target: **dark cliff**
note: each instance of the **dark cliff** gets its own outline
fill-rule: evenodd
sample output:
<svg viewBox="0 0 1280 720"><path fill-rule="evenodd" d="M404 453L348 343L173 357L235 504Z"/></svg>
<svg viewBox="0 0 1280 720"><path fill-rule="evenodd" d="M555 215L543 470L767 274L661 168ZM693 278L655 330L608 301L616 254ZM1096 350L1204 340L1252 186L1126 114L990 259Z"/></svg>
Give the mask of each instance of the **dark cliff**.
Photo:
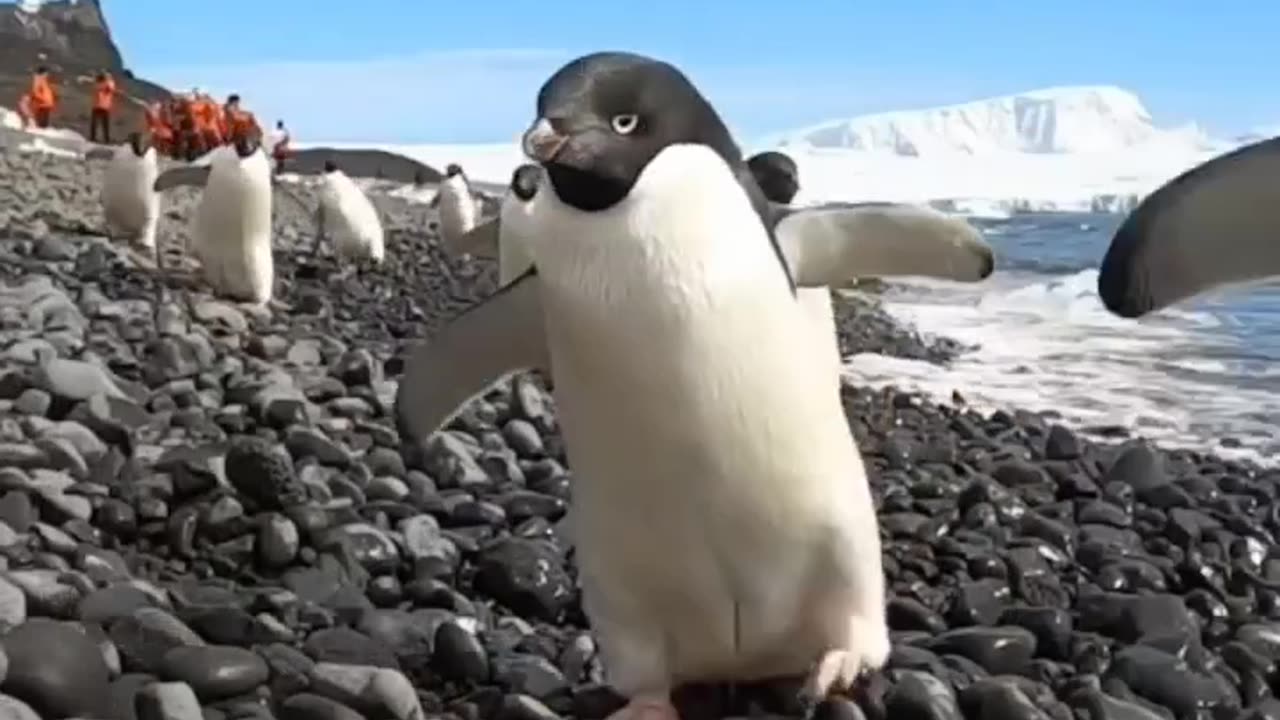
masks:
<svg viewBox="0 0 1280 720"><path fill-rule="evenodd" d="M113 74L121 91L132 97L147 101L167 97L169 93L165 88L135 77L125 65L119 49L113 41L100 0L49 0L33 12L24 9L24 3L0 2L0 106L16 109L20 96L28 89L32 70L41 63L49 67L59 95L59 108L53 120L55 126L69 127L83 133L87 130L93 87L91 82L77 82L78 78L92 78L99 69L106 69ZM118 102L112 129L113 137L123 138L124 133L141 126L141 106L122 98Z"/></svg>

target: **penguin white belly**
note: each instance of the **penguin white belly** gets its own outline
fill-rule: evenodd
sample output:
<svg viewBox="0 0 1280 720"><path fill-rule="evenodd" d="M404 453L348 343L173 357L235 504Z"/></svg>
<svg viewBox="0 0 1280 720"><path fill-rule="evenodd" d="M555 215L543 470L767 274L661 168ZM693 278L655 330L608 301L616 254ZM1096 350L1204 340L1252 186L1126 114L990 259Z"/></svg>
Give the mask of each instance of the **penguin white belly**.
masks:
<svg viewBox="0 0 1280 720"><path fill-rule="evenodd" d="M384 256L384 246L383 229L375 209L367 198L349 178L344 176L339 178L326 178L321 200L326 206L326 231L331 233L337 255L344 260L361 260L370 259L380 263Z"/></svg>
<svg viewBox="0 0 1280 720"><path fill-rule="evenodd" d="M680 168L678 146L653 159L630 197L667 194L665 208L633 207L620 219L617 208L589 215L561 209L556 232L540 232L531 248L539 269L558 408L574 475L573 522L586 610L601 638L611 683L627 694L686 680L731 679L802 673L826 651L839 648L864 649L869 657L887 653L877 524L862 464L823 358L793 349L813 346L814 322L792 293L747 198L719 159L719 178ZM648 179L698 199L698 208L674 219L670 188L643 187ZM861 622L868 637L851 640L850 634ZM726 228L725 218L743 220Z"/></svg>
<svg viewBox="0 0 1280 720"><path fill-rule="evenodd" d="M503 203L499 222L501 229L498 246L499 284L506 285L529 269L533 262L525 232L529 210L527 203L509 197Z"/></svg>
<svg viewBox="0 0 1280 720"><path fill-rule="evenodd" d="M477 204L462 181L448 178L440 184L439 192L442 198L438 204L441 230L444 238L451 241L456 238L460 238L475 227L478 215Z"/></svg>
<svg viewBox="0 0 1280 720"><path fill-rule="evenodd" d="M796 296L808 315L815 338L816 347L814 351L820 359L830 367L830 371L836 379L836 388L840 387L840 377L842 370L842 358L840 352L830 291L827 287L808 288L800 287L796 291Z"/></svg>
<svg viewBox="0 0 1280 720"><path fill-rule="evenodd" d="M159 196L151 189L159 173L155 164L127 159L113 159L105 170L101 198L106 223L113 235L118 235L149 248L154 247L159 215Z"/></svg>
<svg viewBox="0 0 1280 720"><path fill-rule="evenodd" d="M269 172L246 172L247 168L220 168L215 166L204 190L193 233L195 248L207 280L219 294L238 301L263 304L271 299L274 270L271 249L271 192ZM245 159L246 164L259 160L267 171L265 156Z"/></svg>

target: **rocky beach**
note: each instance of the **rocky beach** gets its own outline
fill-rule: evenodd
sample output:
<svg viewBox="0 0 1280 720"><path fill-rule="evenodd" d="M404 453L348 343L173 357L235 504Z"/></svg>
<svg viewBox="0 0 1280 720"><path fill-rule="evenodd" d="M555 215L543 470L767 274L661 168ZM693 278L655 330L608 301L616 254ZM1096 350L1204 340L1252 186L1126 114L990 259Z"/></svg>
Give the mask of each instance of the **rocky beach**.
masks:
<svg viewBox="0 0 1280 720"><path fill-rule="evenodd" d="M572 540L561 527L573 481L557 428L554 401L539 377L521 374L497 386L424 447L403 449L389 414L407 347L495 288L494 266L448 260L433 235L434 211L376 188L370 192L388 230L388 262L379 270L341 274L325 250L313 260L307 211L276 192L276 309L254 311L212 297L178 276L166 283L158 305L155 273L101 235L100 163L0 148L0 717L16 718L369 720L603 718L620 704L606 686L576 590ZM894 649L887 669L868 678L848 700L828 700L813 711L819 717L876 720L1280 720L1280 555L1280 472L1140 443L1098 445L1050 418L1010 409L985 415L897 391L845 387L845 408L866 462L880 519ZM842 348L945 362L964 348L901 328L868 296L839 301ZM790 680L747 687L684 688L679 702L686 719L737 716L799 717ZM169 266L177 266L196 193L180 189L165 196L160 233ZM313 209L315 191L295 183L289 190Z"/></svg>

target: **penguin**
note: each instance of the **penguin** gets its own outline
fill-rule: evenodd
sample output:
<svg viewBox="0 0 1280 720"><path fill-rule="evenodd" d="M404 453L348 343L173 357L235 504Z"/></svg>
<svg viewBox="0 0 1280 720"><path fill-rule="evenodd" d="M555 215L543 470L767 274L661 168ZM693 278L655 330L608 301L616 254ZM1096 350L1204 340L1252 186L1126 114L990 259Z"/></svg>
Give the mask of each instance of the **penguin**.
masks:
<svg viewBox="0 0 1280 720"><path fill-rule="evenodd" d="M376 265L381 264L384 258L384 231L376 209L368 197L351 178L341 171L333 160L327 160L324 164L319 206L316 213L317 235L311 254L316 255L319 249L321 237L331 225L336 256L345 261L370 262Z"/></svg>
<svg viewBox="0 0 1280 720"><path fill-rule="evenodd" d="M479 216L478 204L471 190L468 179L459 165L451 163L446 168L446 177L440 182L438 190L429 206L439 208L441 238L446 252L455 257L462 254L460 249L462 238L475 227Z"/></svg>
<svg viewBox="0 0 1280 720"><path fill-rule="evenodd" d="M533 263L527 247L528 239L524 237L525 221L530 210L530 203L537 193L542 174L542 168L535 164L523 164L513 172L509 187L501 205L498 225L501 229L501 238L496 240L499 272L499 284L505 286L524 273Z"/></svg>
<svg viewBox="0 0 1280 720"><path fill-rule="evenodd" d="M608 681L629 700L614 719L675 720L669 692L685 683L805 675L804 696L812 701L850 685L860 673L883 667L889 652L879 534L864 469L839 398L820 357L794 349L812 341L812 330L795 292L797 280L827 279L827 271L788 265L765 199L718 113L680 70L667 63L628 53L598 53L575 59L555 73L537 94L537 118L523 136L524 151L545 173L521 223L534 267L455 319L412 355L396 397L397 422L405 439L443 426L465 401L502 373L534 367L551 375L570 464L576 475L571 511L584 608L599 638Z"/></svg>
<svg viewBox="0 0 1280 720"><path fill-rule="evenodd" d="M754 155L747 160L748 169L766 197L773 203L790 204L799 190L799 173L797 165L790 156L779 151L764 151Z"/></svg>
<svg viewBox="0 0 1280 720"><path fill-rule="evenodd" d="M154 252L156 248L156 235L160 212L159 196L152 187L159 174L157 154L148 136L138 132L130 132L126 142L114 147L97 146L85 153L87 159L108 161L104 170L100 197L107 229L111 239L124 238L140 247Z"/></svg>
<svg viewBox="0 0 1280 720"><path fill-rule="evenodd" d="M208 164L173 167L159 175L154 186L158 193L179 186L196 186L204 188L194 219L192 242L204 277L217 294L238 301L259 306L265 306L272 298L274 267L272 252L272 179L270 162L262 146L259 132L238 135L232 143L211 151Z"/></svg>
<svg viewBox="0 0 1280 720"><path fill-rule="evenodd" d="M1251 144L1207 161L1179 175L1145 197L1118 227L1100 264L1096 288L1103 305L1112 315L1135 319L1218 288L1253 283L1280 276L1280 136Z"/></svg>

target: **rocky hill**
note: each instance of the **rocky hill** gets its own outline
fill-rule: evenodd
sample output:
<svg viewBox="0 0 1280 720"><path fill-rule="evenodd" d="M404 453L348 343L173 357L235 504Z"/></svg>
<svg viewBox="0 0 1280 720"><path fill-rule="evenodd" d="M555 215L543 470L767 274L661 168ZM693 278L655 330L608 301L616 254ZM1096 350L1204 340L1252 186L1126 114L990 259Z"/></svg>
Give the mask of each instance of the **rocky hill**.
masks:
<svg viewBox="0 0 1280 720"><path fill-rule="evenodd" d="M0 3L0 106L16 107L19 97L27 90L33 68L42 63L50 68L58 86L60 105L54 124L87 132L93 84L77 82L76 78L92 75L102 68L113 73L122 91L143 101L166 97L170 94L165 88L135 77L125 65L119 49L114 42L99 0L50 0L46 2ZM112 132L118 137L139 126L142 109L133 103L124 102L119 104Z"/></svg>

